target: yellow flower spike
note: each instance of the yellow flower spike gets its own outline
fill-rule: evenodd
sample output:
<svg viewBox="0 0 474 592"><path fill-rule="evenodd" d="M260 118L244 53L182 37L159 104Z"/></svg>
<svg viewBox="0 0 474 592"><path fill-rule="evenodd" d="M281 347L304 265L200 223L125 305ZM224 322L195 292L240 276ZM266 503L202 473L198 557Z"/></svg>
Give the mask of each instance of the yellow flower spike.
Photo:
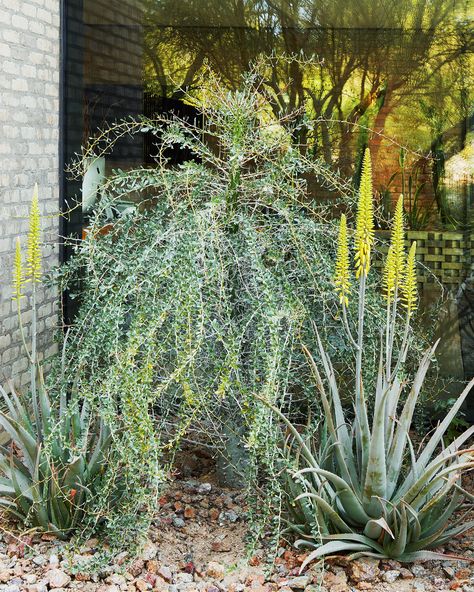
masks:
<svg viewBox="0 0 474 592"><path fill-rule="evenodd" d="M362 166L362 170L359 193L357 219L355 239L356 255L355 254L356 270L356 277L359 278L361 274L367 276L370 268L370 260L371 250L374 240L373 200L372 193L372 170L370 152L367 147L364 156Z"/></svg>
<svg viewBox="0 0 474 592"><path fill-rule="evenodd" d="M414 241L411 246L407 259L406 268L403 282L401 285L402 299L402 303L405 307L409 316L416 310L417 300L418 297L417 290L416 261L415 257L416 253L416 241Z"/></svg>
<svg viewBox="0 0 474 592"><path fill-rule="evenodd" d="M29 221L29 227L27 247L27 260L26 279L35 283L41 280L41 259L40 236L40 214L38 196L38 185L35 184L33 196L31 205Z"/></svg>
<svg viewBox="0 0 474 592"><path fill-rule="evenodd" d="M397 287L401 288L404 276L406 264L406 259L404 239L405 237L403 207L403 195L400 196L396 206L391 233L391 241L384 269L383 278L384 294L388 302L392 302Z"/></svg>
<svg viewBox="0 0 474 592"><path fill-rule="evenodd" d="M341 304L343 303L347 306L351 288L349 262L349 251L347 233L347 223L346 216L342 213L340 221L338 240L336 262L335 267L334 284Z"/></svg>
<svg viewBox="0 0 474 592"><path fill-rule="evenodd" d="M395 289L395 263L394 250L393 245L390 245L387 256L383 273L383 283L384 295L386 299L389 304L391 303L394 295Z"/></svg>
<svg viewBox="0 0 474 592"><path fill-rule="evenodd" d="M391 237L391 243L393 250L394 281L397 286L400 286L402 282L405 270L405 259L406 261L405 246L404 215L403 210L403 195L400 195L396 207L393 222Z"/></svg>
<svg viewBox="0 0 474 592"><path fill-rule="evenodd" d="M16 243L15 254L14 258L13 281L13 299L18 303L24 295L22 291L24 282L24 270L22 264L22 258L20 238L17 238Z"/></svg>

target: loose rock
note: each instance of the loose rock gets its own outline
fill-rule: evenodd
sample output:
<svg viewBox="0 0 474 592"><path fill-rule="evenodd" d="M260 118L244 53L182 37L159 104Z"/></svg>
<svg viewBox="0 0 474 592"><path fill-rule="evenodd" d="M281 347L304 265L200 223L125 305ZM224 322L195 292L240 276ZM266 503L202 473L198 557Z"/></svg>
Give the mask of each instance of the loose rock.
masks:
<svg viewBox="0 0 474 592"><path fill-rule="evenodd" d="M416 577L421 577L425 575L426 574L426 570L422 565L418 564L414 564L411 568L411 570L412 574Z"/></svg>
<svg viewBox="0 0 474 592"><path fill-rule="evenodd" d="M399 571L400 571L401 578L405 580L413 579L414 577L413 573L409 570L409 569L401 567Z"/></svg>
<svg viewBox="0 0 474 592"><path fill-rule="evenodd" d="M349 588L347 582L347 577L344 571L337 574L327 571L324 575L324 583L330 592L346 592Z"/></svg>
<svg viewBox="0 0 474 592"><path fill-rule="evenodd" d="M310 584L311 580L310 576L305 575L297 577L286 580L286 586L287 586L292 589L298 589L296 590L304 589Z"/></svg>
<svg viewBox="0 0 474 592"><path fill-rule="evenodd" d="M177 528L182 528L185 526L185 522L182 518L175 516L172 520L173 526Z"/></svg>
<svg viewBox="0 0 474 592"><path fill-rule="evenodd" d="M211 578L213 578L219 580L223 579L225 574L225 567L220 564L216 562L212 561L208 564L207 572L206 570L206 575Z"/></svg>
<svg viewBox="0 0 474 592"><path fill-rule="evenodd" d="M157 574L164 580L169 583L171 583L173 579L172 573L170 568L166 566L162 566L158 571Z"/></svg>
<svg viewBox="0 0 474 592"><path fill-rule="evenodd" d="M151 589L151 585L148 582L141 578L140 578L136 580L135 585L136 589L140 591L140 592L144 592L150 589Z"/></svg>
<svg viewBox="0 0 474 592"><path fill-rule="evenodd" d="M53 589L60 588L64 588L68 586L71 581L71 577L60 569L55 568L49 571L47 575L49 587Z"/></svg>
<svg viewBox="0 0 474 592"><path fill-rule="evenodd" d="M151 541L147 541L143 548L141 555L144 560L147 561L154 559L157 556L158 552L158 548L156 544Z"/></svg>
<svg viewBox="0 0 474 592"><path fill-rule="evenodd" d="M384 573L382 577L384 581L388 583L392 583L396 581L400 576L400 571L396 570L389 570Z"/></svg>
<svg viewBox="0 0 474 592"><path fill-rule="evenodd" d="M197 491L200 494L208 494L210 493L212 489L212 485L209 483L203 483L198 486Z"/></svg>
<svg viewBox="0 0 474 592"><path fill-rule="evenodd" d="M372 582L378 579L380 572L378 560L371 558L363 558L352 561L349 567L351 577L354 582Z"/></svg>

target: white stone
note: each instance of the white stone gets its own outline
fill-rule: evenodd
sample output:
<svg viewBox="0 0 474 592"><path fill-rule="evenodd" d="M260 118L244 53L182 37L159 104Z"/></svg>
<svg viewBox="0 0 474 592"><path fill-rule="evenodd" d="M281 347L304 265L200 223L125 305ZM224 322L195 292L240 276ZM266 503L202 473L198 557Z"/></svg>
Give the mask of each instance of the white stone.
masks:
<svg viewBox="0 0 474 592"><path fill-rule="evenodd" d="M48 580L50 588L55 589L60 588L64 588L68 586L71 580L71 577L63 571L56 568L49 571L47 575Z"/></svg>

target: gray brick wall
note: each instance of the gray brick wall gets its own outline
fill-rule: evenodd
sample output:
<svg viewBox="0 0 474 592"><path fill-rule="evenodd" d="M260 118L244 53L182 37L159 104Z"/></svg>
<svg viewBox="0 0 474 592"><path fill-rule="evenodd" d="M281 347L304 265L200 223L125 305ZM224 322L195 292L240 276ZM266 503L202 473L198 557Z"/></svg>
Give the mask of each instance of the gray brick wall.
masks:
<svg viewBox="0 0 474 592"><path fill-rule="evenodd" d="M16 309L11 297L12 263L16 237L21 236L22 245L26 247L26 237L28 226L28 210L34 184L38 182L42 223L42 233L44 242L45 268L49 268L58 262L58 191L59 76L60 18L59 0L8 0L0 4L0 310L0 383L4 383L11 377L18 386L28 382L27 361L21 350ZM40 350L45 357L54 352L52 333L58 322L56 293L41 286L39 296L39 312ZM30 315L28 299L23 299L24 321L28 332Z"/></svg>

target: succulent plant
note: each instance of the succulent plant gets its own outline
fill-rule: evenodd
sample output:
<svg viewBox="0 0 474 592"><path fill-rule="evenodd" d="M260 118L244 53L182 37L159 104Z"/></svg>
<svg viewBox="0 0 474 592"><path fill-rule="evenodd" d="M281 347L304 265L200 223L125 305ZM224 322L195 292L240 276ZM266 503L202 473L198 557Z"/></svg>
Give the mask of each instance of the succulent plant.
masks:
<svg viewBox="0 0 474 592"><path fill-rule="evenodd" d="M41 374L37 389L40 424L36 425L34 415L30 410L28 401L13 390L9 393L0 387L0 393L7 407L7 412L0 411L0 424L10 438L10 444L0 447L0 506L24 523L65 539L83 520L86 501L93 496L95 485L99 482L103 466L110 443L110 433L101 420L97 427L88 412L86 402L72 412L64 402L55 410L45 388Z"/></svg>
<svg viewBox="0 0 474 592"><path fill-rule="evenodd" d="M103 422L92 417L86 402L80 402L72 387L69 393L62 391L54 402L46 389L41 366L37 357L36 310L36 286L41 280L40 216L38 200L38 190L35 186L30 216L26 270L22 264L21 243L17 241L14 263L13 296L17 306L20 331L24 347L30 366L31 379L28 395L20 396L12 385L9 392L0 386L0 395L5 405L0 412L0 425L10 438L8 443L0 447L0 506L24 523L65 538L79 525L83 517L86 501L94 495L95 486L99 482L103 466L111 440L110 432ZM28 280L32 285L32 307L31 344L27 345L22 321L21 306L24 285Z"/></svg>
<svg viewBox="0 0 474 592"><path fill-rule="evenodd" d="M333 365L318 336L319 355L322 368L321 373L310 352L305 348L324 413L324 422L317 431L317 437L305 437L276 406L266 402L287 426L289 435L283 447L287 458L286 489L289 499L288 528L301 536L295 545L314 548L302 565L302 569L310 562L329 554L349 551L352 558L364 555L408 561L433 559L447 556L430 550L442 545L451 538L474 526L474 522L466 522L463 515L451 523L451 518L464 498L472 501L472 497L462 489L461 478L463 472L474 469L474 449L462 449L474 434L473 425L446 447L442 444L444 434L474 385L474 378L467 386L427 441L417 451L409 436L414 410L437 343L426 352L412 381L404 379L402 372L410 341L410 319L416 307L416 283L415 242L406 257L403 238L403 197L398 201L391 242L383 279L387 308L387 321L380 340L380 356L373 412L370 421L363 383L363 339L365 280L370 267L370 252L372 243L370 154L366 152L361 184L356 239L356 274L359 281L359 313L356 338L352 333L346 309L350 293L349 248L345 217L341 221L336 268L335 286L342 307L344 326L355 352L356 364L354 407L354 421L349 421L343 407ZM398 302L404 306L406 319L402 341L397 349L394 340ZM399 351L396 362L392 363L395 348Z"/></svg>

